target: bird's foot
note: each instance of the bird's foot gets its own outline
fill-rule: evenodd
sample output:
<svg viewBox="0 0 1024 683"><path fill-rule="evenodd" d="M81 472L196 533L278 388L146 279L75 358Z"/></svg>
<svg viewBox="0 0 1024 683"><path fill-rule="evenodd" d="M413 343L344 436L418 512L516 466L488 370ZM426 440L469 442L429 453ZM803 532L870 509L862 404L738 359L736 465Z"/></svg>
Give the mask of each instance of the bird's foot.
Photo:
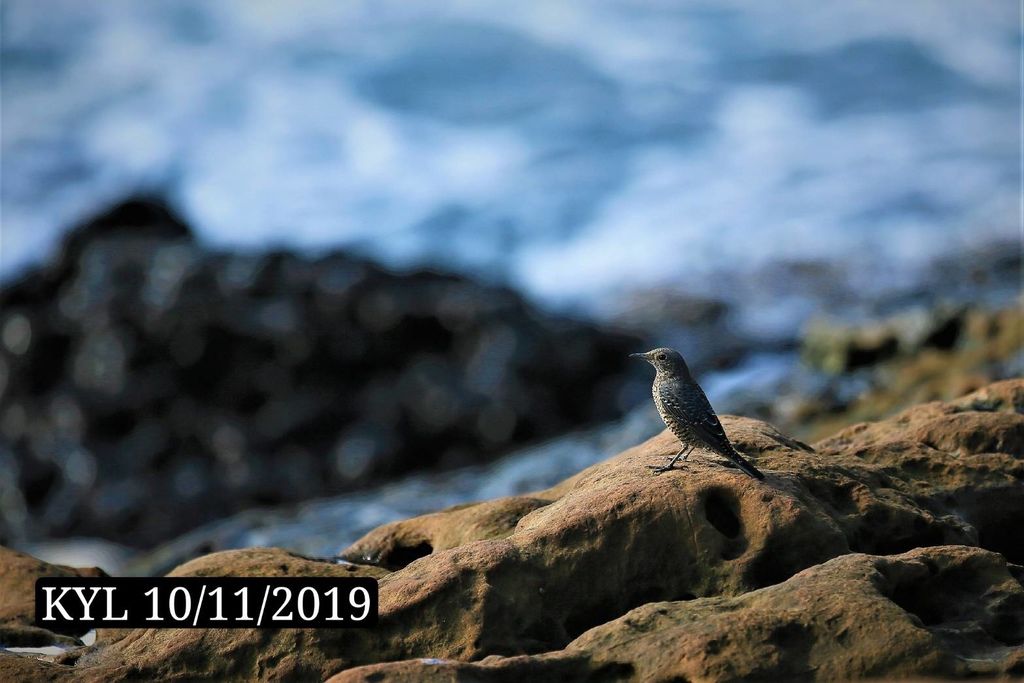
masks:
<svg viewBox="0 0 1024 683"><path fill-rule="evenodd" d="M651 470L652 470L655 475L660 474L664 472L676 469L673 465L669 464L665 465L647 465L646 467Z"/></svg>

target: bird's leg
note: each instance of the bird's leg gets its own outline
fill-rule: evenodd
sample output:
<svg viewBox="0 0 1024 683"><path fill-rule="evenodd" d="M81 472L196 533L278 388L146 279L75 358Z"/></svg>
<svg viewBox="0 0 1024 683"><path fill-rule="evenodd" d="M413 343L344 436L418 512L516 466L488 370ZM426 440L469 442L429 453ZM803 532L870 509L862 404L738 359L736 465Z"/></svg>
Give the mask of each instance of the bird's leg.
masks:
<svg viewBox="0 0 1024 683"><path fill-rule="evenodd" d="M659 466L648 465L647 467L653 470L656 475L672 469L674 465L680 458L685 461L694 448L694 446L690 446L688 447L684 445L675 455L671 457L665 465Z"/></svg>

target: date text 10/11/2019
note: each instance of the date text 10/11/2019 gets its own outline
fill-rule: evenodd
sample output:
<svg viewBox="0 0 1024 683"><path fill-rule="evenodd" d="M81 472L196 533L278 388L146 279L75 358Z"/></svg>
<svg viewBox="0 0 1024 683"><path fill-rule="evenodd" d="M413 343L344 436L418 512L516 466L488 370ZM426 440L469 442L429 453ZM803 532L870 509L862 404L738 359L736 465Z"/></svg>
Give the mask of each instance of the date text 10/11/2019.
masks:
<svg viewBox="0 0 1024 683"><path fill-rule="evenodd" d="M275 628L303 627L334 628L373 627L377 622L378 588L376 579L365 577L179 577L142 578L67 577L38 579L35 588L36 625L52 630L74 632L97 628Z"/></svg>

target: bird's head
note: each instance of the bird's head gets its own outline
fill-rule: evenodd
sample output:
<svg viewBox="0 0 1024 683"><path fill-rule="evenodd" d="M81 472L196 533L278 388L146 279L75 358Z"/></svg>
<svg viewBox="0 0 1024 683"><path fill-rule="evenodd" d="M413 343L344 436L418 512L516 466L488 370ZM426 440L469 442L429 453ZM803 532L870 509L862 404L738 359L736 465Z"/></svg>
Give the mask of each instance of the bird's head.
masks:
<svg viewBox="0 0 1024 683"><path fill-rule="evenodd" d="M672 349L663 347L654 349L644 353L629 354L633 357L640 358L645 360L655 367L658 372L684 377L689 376L689 370L681 354Z"/></svg>

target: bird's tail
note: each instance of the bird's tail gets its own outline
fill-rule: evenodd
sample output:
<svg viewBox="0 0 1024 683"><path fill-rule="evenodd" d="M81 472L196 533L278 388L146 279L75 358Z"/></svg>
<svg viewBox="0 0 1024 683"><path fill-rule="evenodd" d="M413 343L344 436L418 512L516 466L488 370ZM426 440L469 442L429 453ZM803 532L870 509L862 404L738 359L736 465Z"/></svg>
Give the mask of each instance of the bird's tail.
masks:
<svg viewBox="0 0 1024 683"><path fill-rule="evenodd" d="M734 448L729 456L729 457L743 472L752 477L759 480L764 480L764 475L752 464L748 461Z"/></svg>

